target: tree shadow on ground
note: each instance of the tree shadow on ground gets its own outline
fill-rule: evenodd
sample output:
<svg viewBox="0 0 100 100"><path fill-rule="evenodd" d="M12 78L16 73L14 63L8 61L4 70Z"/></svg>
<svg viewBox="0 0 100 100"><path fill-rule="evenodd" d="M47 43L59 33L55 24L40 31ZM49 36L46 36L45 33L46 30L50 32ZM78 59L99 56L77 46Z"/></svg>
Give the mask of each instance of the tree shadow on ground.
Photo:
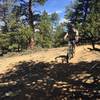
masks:
<svg viewBox="0 0 100 100"><path fill-rule="evenodd" d="M37 62L32 61L28 62L21 62L17 65L10 71L0 77L0 100L91 100L89 99L95 100L100 99L100 61L86 62L81 62L76 64L58 63L58 64L53 62L49 63L41 62Z"/></svg>
<svg viewBox="0 0 100 100"><path fill-rule="evenodd" d="M95 49L89 48L87 48L91 51L96 51L100 52L100 49L98 48L93 48Z"/></svg>

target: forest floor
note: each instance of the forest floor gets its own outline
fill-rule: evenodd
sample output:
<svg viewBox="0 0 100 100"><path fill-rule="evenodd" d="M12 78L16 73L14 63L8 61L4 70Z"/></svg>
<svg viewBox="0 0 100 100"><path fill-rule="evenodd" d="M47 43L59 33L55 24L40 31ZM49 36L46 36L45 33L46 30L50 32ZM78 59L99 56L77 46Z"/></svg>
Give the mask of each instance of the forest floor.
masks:
<svg viewBox="0 0 100 100"><path fill-rule="evenodd" d="M43 62L50 62L48 63L55 61L55 57L62 55L66 55L67 49L67 47L61 47L57 48L54 48L45 50L39 51L32 53L24 55L18 55L10 57L5 58L4 56L4 58L0 58L0 74L6 73L7 71L11 70L14 66L14 65L18 64L18 62L28 61ZM98 51L91 51L87 48L91 48L91 46L89 45L83 45L81 46L77 46L75 50L75 54L74 56L70 61L70 63L77 63L83 61L91 62L92 61L96 61L94 60L100 61L100 52ZM95 47L100 49L100 45L95 45L97 46Z"/></svg>

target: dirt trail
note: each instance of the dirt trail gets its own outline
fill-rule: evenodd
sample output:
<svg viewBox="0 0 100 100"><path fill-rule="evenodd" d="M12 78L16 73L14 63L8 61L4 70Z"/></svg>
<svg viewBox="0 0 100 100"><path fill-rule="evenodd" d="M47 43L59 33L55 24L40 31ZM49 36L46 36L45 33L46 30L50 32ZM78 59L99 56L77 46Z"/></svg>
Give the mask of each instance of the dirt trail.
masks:
<svg viewBox="0 0 100 100"><path fill-rule="evenodd" d="M55 56L56 57L60 55L66 55L67 49L66 51L66 47L63 47L59 48L53 48L46 51L47 50L43 51L42 51L30 54L20 56L16 56L7 58L4 58L0 59L0 74L3 73L4 73L9 70L13 68L14 65L21 61L31 61L29 60L40 62L38 61L50 62L55 60ZM92 46L88 45L85 45L87 46L80 46L76 47L75 54L74 58L70 60L72 61L69 62L76 63L82 61L87 61L100 60L100 52L95 51L91 51L91 53L87 48ZM96 47L99 48L100 48L100 44L99 46Z"/></svg>

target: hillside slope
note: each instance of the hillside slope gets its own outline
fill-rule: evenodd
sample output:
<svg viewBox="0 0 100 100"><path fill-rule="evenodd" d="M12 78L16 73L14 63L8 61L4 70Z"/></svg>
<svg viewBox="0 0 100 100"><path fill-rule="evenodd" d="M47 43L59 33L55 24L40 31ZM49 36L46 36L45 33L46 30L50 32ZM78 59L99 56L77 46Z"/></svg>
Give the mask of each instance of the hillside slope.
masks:
<svg viewBox="0 0 100 100"><path fill-rule="evenodd" d="M58 48L54 48L38 52L30 54L20 56L16 56L7 58L4 58L0 59L0 74L3 73L4 73L9 70L13 68L14 65L21 61L30 61L30 60L38 62L43 62L41 61L46 62L48 62L55 61L55 57L59 56L60 55L66 55L67 49L66 47L62 47ZM85 45L87 46L80 46L76 47L74 58L73 58L69 61L72 63L77 63L81 61L88 61L91 62L89 61L99 60L100 62L100 52L96 51L91 51L86 48L90 48L92 46L88 45ZM95 46L98 48L100 48L100 45Z"/></svg>

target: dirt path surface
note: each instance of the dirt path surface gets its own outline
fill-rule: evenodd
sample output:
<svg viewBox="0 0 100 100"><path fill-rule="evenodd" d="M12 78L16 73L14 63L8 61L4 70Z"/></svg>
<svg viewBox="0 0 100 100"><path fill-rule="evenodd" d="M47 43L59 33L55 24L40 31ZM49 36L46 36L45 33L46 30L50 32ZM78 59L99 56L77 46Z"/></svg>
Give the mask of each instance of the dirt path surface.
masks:
<svg viewBox="0 0 100 100"><path fill-rule="evenodd" d="M63 47L59 48L54 48L43 51L37 52L30 54L20 56L16 56L7 58L4 58L0 59L0 74L4 73L13 68L14 65L21 61L30 61L30 60L39 62L40 61L48 62L55 61L55 57L59 56L60 55L66 55L67 49L66 51L66 47ZM99 60L100 62L100 52L98 51L90 51L86 48L92 47L89 45L85 45L87 46L80 46L76 47L74 58L72 58L70 62L73 63L77 63L81 61L88 61L91 62L89 61ZM100 48L100 45L95 46L98 48Z"/></svg>

